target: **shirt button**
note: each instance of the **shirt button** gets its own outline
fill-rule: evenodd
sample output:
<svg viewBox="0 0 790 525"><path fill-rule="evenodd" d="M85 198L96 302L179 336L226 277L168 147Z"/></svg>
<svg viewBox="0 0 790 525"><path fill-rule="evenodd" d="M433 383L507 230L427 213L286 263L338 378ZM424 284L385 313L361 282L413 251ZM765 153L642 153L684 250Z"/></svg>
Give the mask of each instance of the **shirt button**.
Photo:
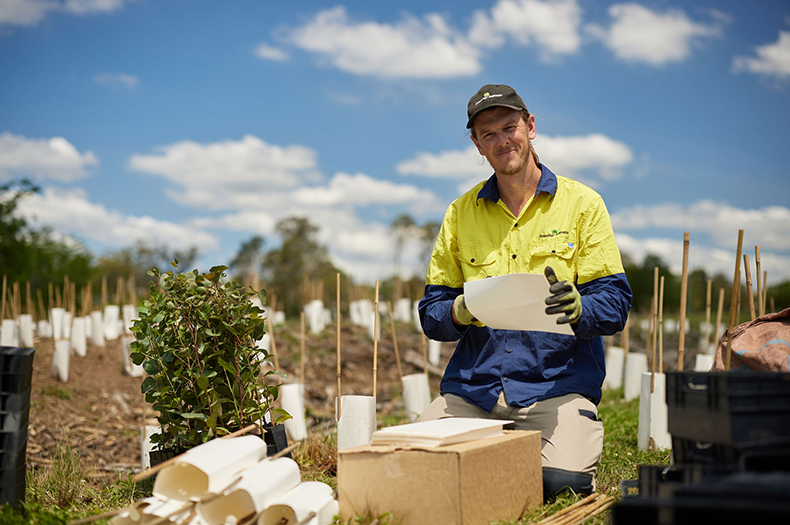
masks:
<svg viewBox="0 0 790 525"><path fill-rule="evenodd" d="M512 257L514 259L516 259L516 254L513 254Z"/></svg>
<svg viewBox="0 0 790 525"><path fill-rule="evenodd" d="M512 349L507 349L507 353L512 353Z"/></svg>
<svg viewBox="0 0 790 525"><path fill-rule="evenodd" d="M504 379L505 382L508 382L509 380L506 376Z"/></svg>
<svg viewBox="0 0 790 525"><path fill-rule="evenodd" d="M553 253L553 254L557 252L554 250L552 250L551 253Z"/></svg>
<svg viewBox="0 0 790 525"><path fill-rule="evenodd" d="M515 223L514 227L518 227L518 223Z"/></svg>

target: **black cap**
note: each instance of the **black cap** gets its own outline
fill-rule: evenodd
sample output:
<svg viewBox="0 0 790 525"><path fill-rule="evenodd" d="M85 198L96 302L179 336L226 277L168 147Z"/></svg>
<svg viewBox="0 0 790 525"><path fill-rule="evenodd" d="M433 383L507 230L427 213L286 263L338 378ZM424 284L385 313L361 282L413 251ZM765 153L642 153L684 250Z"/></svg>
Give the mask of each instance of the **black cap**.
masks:
<svg viewBox="0 0 790 525"><path fill-rule="evenodd" d="M521 111L527 109L523 101L512 87L505 85L497 85L487 84L482 87L469 101L467 110L468 118L467 128L470 129L474 120L479 113L492 107L502 106Z"/></svg>

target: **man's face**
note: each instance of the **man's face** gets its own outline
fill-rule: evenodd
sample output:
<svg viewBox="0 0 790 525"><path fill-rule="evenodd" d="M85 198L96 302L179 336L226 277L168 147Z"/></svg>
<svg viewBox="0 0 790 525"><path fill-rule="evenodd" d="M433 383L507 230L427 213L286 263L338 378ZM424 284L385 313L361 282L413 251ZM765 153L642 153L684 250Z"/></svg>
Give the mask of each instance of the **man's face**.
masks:
<svg viewBox="0 0 790 525"><path fill-rule="evenodd" d="M530 152L530 140L534 139L536 135L534 120L534 116L530 116L529 120L525 122L520 111L504 107L496 107L483 112L474 120L473 127L475 133L472 139L480 154L485 156L498 175L512 176L521 173L527 166L531 157Z"/></svg>

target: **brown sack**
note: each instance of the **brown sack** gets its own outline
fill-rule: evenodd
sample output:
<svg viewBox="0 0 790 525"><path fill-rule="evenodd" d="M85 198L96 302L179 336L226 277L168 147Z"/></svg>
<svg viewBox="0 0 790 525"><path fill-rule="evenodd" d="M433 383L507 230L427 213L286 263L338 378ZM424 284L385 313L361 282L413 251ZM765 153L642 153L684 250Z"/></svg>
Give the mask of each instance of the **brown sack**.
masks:
<svg viewBox="0 0 790 525"><path fill-rule="evenodd" d="M747 370L762 371L789 372L790 359L790 307L778 313L766 314L752 321L738 325L733 329L732 350L730 369L734 371L743 371ZM724 359L729 331L725 331L720 341L712 371L724 371Z"/></svg>

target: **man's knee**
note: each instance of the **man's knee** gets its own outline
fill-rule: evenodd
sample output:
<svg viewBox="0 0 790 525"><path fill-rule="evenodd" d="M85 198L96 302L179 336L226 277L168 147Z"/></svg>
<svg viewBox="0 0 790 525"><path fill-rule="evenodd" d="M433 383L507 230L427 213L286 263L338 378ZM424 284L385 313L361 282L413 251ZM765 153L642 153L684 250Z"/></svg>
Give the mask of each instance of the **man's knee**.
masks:
<svg viewBox="0 0 790 525"><path fill-rule="evenodd" d="M543 477L543 481L544 501L550 498L561 494L566 491L571 491L578 495L588 495L592 493L594 489L593 482L593 475L587 473L570 471L566 470L549 467L543 467L542 471Z"/></svg>

